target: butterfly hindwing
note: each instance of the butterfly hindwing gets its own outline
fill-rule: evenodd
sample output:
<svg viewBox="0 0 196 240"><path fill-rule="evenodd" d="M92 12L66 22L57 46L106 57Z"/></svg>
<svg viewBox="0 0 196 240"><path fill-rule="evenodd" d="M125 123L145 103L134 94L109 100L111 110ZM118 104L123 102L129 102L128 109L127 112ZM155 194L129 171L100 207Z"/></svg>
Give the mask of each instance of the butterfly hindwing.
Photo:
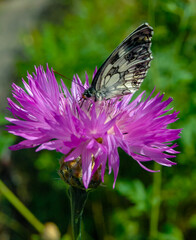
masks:
<svg viewBox="0 0 196 240"><path fill-rule="evenodd" d="M150 48L151 46L151 38L153 33L153 29L146 23L140 26L123 41L112 53L98 70L94 78L91 86L95 90L96 94L96 99L107 99L128 94L133 93L138 90L146 75L147 71L150 66L150 61L152 60L152 56Z"/></svg>

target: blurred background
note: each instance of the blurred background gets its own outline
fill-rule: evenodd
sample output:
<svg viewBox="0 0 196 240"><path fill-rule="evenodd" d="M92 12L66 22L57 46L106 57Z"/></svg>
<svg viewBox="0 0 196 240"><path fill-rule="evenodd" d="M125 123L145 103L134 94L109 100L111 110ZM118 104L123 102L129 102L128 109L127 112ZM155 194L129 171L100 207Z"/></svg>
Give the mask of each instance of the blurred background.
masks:
<svg viewBox="0 0 196 240"><path fill-rule="evenodd" d="M120 170L115 189L112 188L113 180L113 175L105 174L105 185L90 193L84 212L82 230L84 240L196 240L196 159L195 155L196 137L196 56L196 0L120 0L116 1L108 0L81 1L77 0L0 0L0 124L1 128L0 137L0 178L36 217L41 223L45 224L54 238L45 237L38 232L5 197L0 190L0 240L21 240L25 239L36 240L42 239L71 240L70 209L66 184L60 180L57 172L59 168L59 160L62 154L46 151L35 153L35 149L27 149L14 152L9 151L7 147L21 140L5 132L5 116L11 116L6 109L6 98L11 96L11 82L21 85L21 78L34 71L34 65L41 65L45 67L47 63L58 72L71 78L76 72L84 81L85 71L92 77L95 66L100 66L115 47L131 32L142 23L147 22L154 28L152 48L154 60L139 93L145 89L149 94L156 85L156 92L165 93L165 99L171 96L174 100L171 105L180 112L178 121L170 127L175 128L183 128L181 138L177 142L179 146L177 150L182 151L175 160L178 164L170 168L158 166L152 162L147 163L147 167L153 169L161 169L160 173L149 173L142 169L138 164L119 149L120 159ZM64 79L66 85L70 87L70 82Z"/></svg>

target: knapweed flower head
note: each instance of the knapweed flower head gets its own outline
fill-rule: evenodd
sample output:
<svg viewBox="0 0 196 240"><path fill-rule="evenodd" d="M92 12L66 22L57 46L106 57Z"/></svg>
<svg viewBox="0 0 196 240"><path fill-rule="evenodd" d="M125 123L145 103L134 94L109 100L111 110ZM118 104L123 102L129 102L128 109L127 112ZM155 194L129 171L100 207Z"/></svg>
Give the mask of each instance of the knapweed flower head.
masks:
<svg viewBox="0 0 196 240"><path fill-rule="evenodd" d="M9 132L25 139L19 143L10 147L11 150L37 147L36 152L43 149L54 150L63 153L65 162L80 158L82 169L82 178L85 188L88 188L90 182L92 177L98 169L100 169L102 182L104 181L104 176L107 165L110 173L113 171L114 175L114 186L116 181L119 169L119 155L117 149L120 147L146 170L151 171L144 164L149 161L154 161L162 165L171 166L176 164L167 158L174 158L177 151L173 150L177 145L171 142L179 138L180 129L168 129L168 124L176 122L178 113L166 108L172 100L172 97L163 102L163 94L157 94L154 98L151 93L147 99L144 91L135 99L131 103L132 94L120 98L113 98L109 100L95 101L91 98L87 99L82 98L84 90L90 87L87 74L84 86L78 76L73 78L71 90L69 91L61 79L61 86L59 86L52 70L47 67L46 73L41 66L35 69L35 73L27 75L28 83L23 80L24 89L13 83L13 97L17 100L17 104L8 98L9 108L14 117L6 119L13 124L7 126Z"/></svg>

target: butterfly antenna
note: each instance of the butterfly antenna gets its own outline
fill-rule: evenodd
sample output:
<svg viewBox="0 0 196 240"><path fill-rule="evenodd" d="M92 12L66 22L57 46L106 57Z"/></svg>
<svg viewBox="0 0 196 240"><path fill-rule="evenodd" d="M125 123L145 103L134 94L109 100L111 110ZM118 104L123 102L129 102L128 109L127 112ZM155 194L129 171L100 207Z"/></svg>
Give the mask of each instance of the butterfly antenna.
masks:
<svg viewBox="0 0 196 240"><path fill-rule="evenodd" d="M59 75L72 82L72 79L69 78L64 75L57 72L58 71L53 70L53 72ZM84 86L79 84L78 82L74 81L75 83L76 84L81 87L85 90Z"/></svg>
<svg viewBox="0 0 196 240"><path fill-rule="evenodd" d="M58 71L53 70L53 72L63 77L68 80L72 81L72 80L64 75L57 72Z"/></svg>

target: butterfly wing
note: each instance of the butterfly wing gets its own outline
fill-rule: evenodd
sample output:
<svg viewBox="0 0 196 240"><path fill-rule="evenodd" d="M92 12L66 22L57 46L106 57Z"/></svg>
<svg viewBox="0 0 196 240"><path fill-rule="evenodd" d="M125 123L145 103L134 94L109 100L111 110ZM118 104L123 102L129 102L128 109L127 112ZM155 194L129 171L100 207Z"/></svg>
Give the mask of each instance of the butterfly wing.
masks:
<svg viewBox="0 0 196 240"><path fill-rule="evenodd" d="M150 48L151 46L151 38L153 34L153 29L146 23L140 26L125 39L112 53L106 60L98 70L93 80L91 87L95 90L96 94L96 99L107 99L128 94L133 93L138 90L146 75L147 71L150 66L150 61L152 60L152 56Z"/></svg>

